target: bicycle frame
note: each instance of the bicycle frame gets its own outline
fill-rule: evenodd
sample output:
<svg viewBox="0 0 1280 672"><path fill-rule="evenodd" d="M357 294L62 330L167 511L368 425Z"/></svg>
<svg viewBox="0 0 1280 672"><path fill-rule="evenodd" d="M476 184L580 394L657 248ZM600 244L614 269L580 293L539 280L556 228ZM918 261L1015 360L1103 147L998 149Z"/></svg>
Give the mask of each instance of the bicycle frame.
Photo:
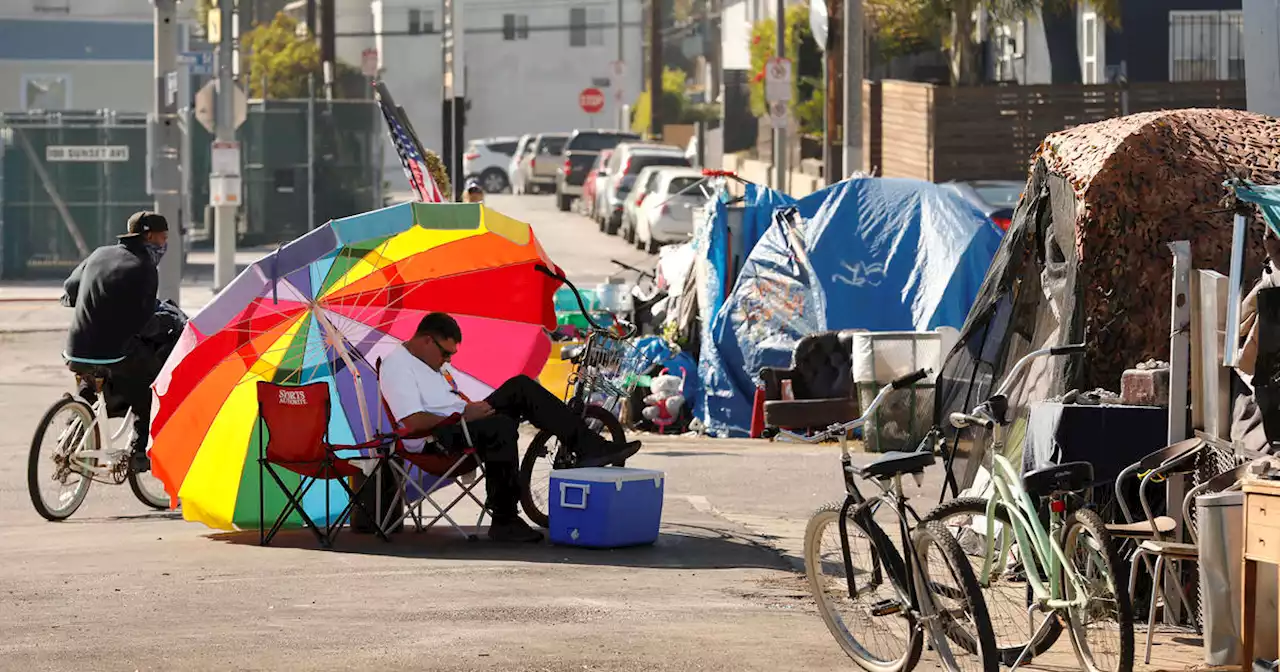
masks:
<svg viewBox="0 0 1280 672"><path fill-rule="evenodd" d="M107 432L98 430L108 428L108 415L104 396L100 393L95 403L90 405L94 419L81 436L77 445L66 454L74 457L76 471L96 480L104 480L116 470L122 459L126 459L128 451L115 449L119 440L131 428L134 415L132 409L128 410L119 427L108 434L105 441L101 441L101 436ZM91 434L99 436L101 445L96 450L84 450L84 443ZM96 460L97 464L87 464L91 460ZM59 443L65 438L60 435Z"/></svg>

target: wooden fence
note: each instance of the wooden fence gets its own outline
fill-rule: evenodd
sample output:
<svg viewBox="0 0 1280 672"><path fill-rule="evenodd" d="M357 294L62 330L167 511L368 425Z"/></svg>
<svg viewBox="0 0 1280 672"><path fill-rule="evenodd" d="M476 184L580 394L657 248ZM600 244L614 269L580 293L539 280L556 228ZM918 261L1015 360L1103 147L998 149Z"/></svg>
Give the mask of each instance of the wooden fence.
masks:
<svg viewBox="0 0 1280 672"><path fill-rule="evenodd" d="M1046 135L1072 126L1145 111L1198 107L1245 109L1244 81L1165 83L1090 86L1066 85L955 87L889 80L864 87L864 139L866 171L878 170L881 175L939 181L967 179L1025 179L1032 155Z"/></svg>

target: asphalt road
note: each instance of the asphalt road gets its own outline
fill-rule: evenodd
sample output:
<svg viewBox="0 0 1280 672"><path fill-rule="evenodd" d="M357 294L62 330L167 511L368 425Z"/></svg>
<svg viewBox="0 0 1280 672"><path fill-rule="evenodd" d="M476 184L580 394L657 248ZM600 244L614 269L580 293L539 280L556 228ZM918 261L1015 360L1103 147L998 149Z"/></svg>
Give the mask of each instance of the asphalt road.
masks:
<svg viewBox="0 0 1280 672"><path fill-rule="evenodd" d="M55 320L66 309L13 300L32 288L0 287L0 524L0 670L344 670L349 669L469 671L830 671L854 669L825 631L798 567L805 521L814 508L841 495L838 454L833 446L805 447L778 443L647 436L634 465L666 471L663 533L654 547L599 552L544 545L515 547L463 540L447 529L398 535L390 545L356 534L339 538L337 551L320 551L305 532L284 532L272 548L258 547L256 531L225 533L182 521L180 514L147 512L125 488L94 484L82 509L67 523L49 523L38 517L28 499L26 479L30 437L44 409L71 386L59 357L62 336ZM577 280L592 284L611 272L610 257L631 263L653 259L597 232L592 221L556 211L550 197L493 196L492 207L533 225L550 256ZM1185 650L1160 637L1154 669L1185 669ZM1025 669L1073 670L1076 666L1064 637L1052 655ZM941 475L934 467L922 488L908 487L924 510L935 501ZM938 669L927 653L918 670ZM193 302L209 290L191 286Z"/></svg>

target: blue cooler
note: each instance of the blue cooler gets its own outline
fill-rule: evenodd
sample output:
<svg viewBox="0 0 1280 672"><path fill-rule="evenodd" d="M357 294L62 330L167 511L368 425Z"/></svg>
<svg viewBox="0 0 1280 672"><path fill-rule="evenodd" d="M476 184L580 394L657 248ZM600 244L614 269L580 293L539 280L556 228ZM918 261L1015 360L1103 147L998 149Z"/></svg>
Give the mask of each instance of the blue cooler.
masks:
<svg viewBox="0 0 1280 672"><path fill-rule="evenodd" d="M664 473L656 470L609 467L552 470L549 495L549 524L550 538L553 543L596 548L612 548L648 544L656 541L660 527L664 485Z"/></svg>

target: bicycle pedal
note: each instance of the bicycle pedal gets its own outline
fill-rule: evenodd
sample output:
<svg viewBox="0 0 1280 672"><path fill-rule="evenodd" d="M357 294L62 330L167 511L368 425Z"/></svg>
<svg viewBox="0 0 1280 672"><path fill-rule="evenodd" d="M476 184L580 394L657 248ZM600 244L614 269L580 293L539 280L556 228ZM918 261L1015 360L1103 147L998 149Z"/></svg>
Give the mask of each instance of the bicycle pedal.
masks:
<svg viewBox="0 0 1280 672"><path fill-rule="evenodd" d="M902 611L902 606L898 601L888 599L876 603L871 606L870 613L875 617L886 616L898 614Z"/></svg>

